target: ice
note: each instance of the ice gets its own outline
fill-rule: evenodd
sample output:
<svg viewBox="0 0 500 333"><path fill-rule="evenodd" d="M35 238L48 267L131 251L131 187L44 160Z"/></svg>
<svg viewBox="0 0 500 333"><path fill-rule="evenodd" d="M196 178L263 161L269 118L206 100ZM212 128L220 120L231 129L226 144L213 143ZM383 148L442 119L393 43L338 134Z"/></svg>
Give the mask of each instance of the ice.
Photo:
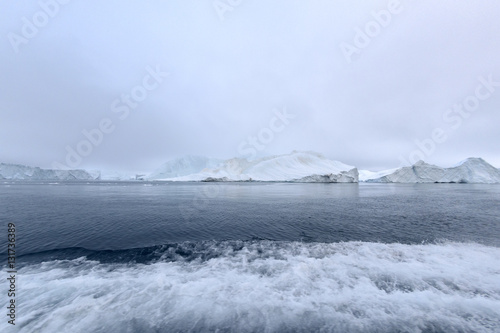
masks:
<svg viewBox="0 0 500 333"><path fill-rule="evenodd" d="M397 168L393 168L395 169L384 170L375 172L367 170L359 170L359 182L363 182L370 179L376 179L390 174L399 169Z"/></svg>
<svg viewBox="0 0 500 333"><path fill-rule="evenodd" d="M284 181L307 182L358 182L358 172L355 167L344 164L340 162L328 159L320 154L312 152L299 152L295 151L290 154L265 157L251 161L245 159L237 158L226 160L214 167L210 167L195 173L172 177L159 177L156 173L151 179L178 181Z"/></svg>
<svg viewBox="0 0 500 333"><path fill-rule="evenodd" d="M166 179L184 176L197 173L202 171L203 169L216 167L217 165L221 164L222 160L201 156L189 155L184 157L171 160L165 163L157 169L150 174L147 178L151 180Z"/></svg>
<svg viewBox="0 0 500 333"><path fill-rule="evenodd" d="M15 180L96 180L100 178L100 172L90 172L83 170L64 170L42 169L38 167L34 167L16 164L10 164L0 163L0 179Z"/></svg>
<svg viewBox="0 0 500 333"><path fill-rule="evenodd" d="M359 170L353 166L329 159L318 153L294 151L290 154L271 156L249 161L241 158L236 158L224 160L199 156L187 156L169 161L147 176L143 174L135 175L120 172L106 171L60 170L44 169L24 165L0 163L0 179L7 180L109 180L113 181L130 180L197 181L248 181L311 182L331 183L342 182L355 183L359 181L366 182L393 183L500 183L500 170L480 158L469 158L452 167L444 168L420 161L411 166L374 172L367 170Z"/></svg>
<svg viewBox="0 0 500 333"><path fill-rule="evenodd" d="M119 181L123 181L134 180L136 175L132 175L128 173L115 171L111 171L105 170L107 171L101 171L100 174L100 180Z"/></svg>
<svg viewBox="0 0 500 333"><path fill-rule="evenodd" d="M469 158L452 167L444 168L419 161L410 167L404 167L397 169L389 170L371 174L363 171L361 179L368 182L393 183L500 183L500 170L494 167L481 158Z"/></svg>

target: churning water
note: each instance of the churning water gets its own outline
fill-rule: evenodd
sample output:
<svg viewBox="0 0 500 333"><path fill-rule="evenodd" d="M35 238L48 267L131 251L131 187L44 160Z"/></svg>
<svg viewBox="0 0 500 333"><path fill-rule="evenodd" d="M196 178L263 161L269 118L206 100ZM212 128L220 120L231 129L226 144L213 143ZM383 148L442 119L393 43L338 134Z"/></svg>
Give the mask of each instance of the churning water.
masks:
<svg viewBox="0 0 500 333"><path fill-rule="evenodd" d="M500 331L500 186L463 184L393 184L191 183L13 183L0 184L0 217L5 226L10 222L16 225L17 240L18 288L16 329L22 332L496 332ZM7 319L0 320L0 330L9 329ZM6 279L1 278L1 290L8 290ZM0 303L4 310L7 304L2 296ZM5 249L6 240L2 239L0 245ZM6 264L6 251L1 258Z"/></svg>

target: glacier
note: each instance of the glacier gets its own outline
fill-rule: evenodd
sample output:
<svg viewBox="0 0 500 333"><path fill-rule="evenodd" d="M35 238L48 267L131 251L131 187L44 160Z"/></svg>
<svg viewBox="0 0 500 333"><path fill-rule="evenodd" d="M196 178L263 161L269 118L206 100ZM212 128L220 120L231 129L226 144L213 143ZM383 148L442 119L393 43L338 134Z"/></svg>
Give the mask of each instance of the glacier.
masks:
<svg viewBox="0 0 500 333"><path fill-rule="evenodd" d="M430 164L420 160L411 166L372 173L364 170L360 178L362 181L376 183L486 183L490 184L495 183L500 183L500 170L491 165L481 158L469 158L452 167L445 168Z"/></svg>
<svg viewBox="0 0 500 333"><path fill-rule="evenodd" d="M43 169L40 168L17 164L0 163L0 179L5 180L100 180L100 171L71 170L65 170Z"/></svg>
<svg viewBox="0 0 500 333"><path fill-rule="evenodd" d="M184 163L187 159L176 160L169 162L148 177L149 180L182 181L266 181L290 182L353 183L358 182L358 171L356 167L344 164L340 162L328 159L322 155L314 152L301 152L295 151L289 154L270 156L250 161L246 159L236 158L221 161L210 159L202 160L194 158L195 165ZM196 170L193 174L188 172Z"/></svg>

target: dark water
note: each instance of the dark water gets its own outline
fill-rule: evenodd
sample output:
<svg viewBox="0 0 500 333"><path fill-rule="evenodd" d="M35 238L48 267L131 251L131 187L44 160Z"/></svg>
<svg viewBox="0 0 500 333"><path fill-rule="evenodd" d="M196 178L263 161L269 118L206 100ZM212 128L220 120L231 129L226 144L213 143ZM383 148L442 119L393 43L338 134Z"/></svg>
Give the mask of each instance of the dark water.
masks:
<svg viewBox="0 0 500 333"><path fill-rule="evenodd" d="M6 183L0 184L0 217L6 231L8 221L16 224L18 265L21 285L18 329L25 332L342 332L482 332L500 332L500 186L462 184L328 184L258 183L148 183L144 182L94 183ZM7 262L4 249L1 260ZM0 244L5 249L5 236Z"/></svg>
<svg viewBox="0 0 500 333"><path fill-rule="evenodd" d="M500 246L500 186L490 185L434 184L400 185L380 184L295 184L291 183L259 184L239 183L235 184L113 183L81 184L70 183L53 185L27 184L0 186L0 219L16 223L19 234L19 251L24 254L56 249L79 247L96 250L127 249L187 241L220 240L245 240L260 239L286 241L325 242L356 241L415 244L443 239L465 242L469 241L496 246Z"/></svg>

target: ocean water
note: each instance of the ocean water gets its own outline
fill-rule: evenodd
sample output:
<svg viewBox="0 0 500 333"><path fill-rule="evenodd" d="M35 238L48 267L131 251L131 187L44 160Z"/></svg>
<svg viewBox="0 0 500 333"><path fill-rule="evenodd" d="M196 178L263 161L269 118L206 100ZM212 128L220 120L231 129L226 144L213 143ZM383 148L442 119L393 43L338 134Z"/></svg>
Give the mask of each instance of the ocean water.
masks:
<svg viewBox="0 0 500 333"><path fill-rule="evenodd" d="M0 217L6 234L8 222L16 224L17 276L17 315L15 331L4 317L0 322L0 332L250 332L500 332L500 186L472 184L329 184L261 183L163 183L136 182L96 183L2 182L0 186ZM6 263L6 236L0 240L2 263ZM8 290L7 281L1 278L0 290ZM0 298L0 306L7 311L5 295Z"/></svg>

